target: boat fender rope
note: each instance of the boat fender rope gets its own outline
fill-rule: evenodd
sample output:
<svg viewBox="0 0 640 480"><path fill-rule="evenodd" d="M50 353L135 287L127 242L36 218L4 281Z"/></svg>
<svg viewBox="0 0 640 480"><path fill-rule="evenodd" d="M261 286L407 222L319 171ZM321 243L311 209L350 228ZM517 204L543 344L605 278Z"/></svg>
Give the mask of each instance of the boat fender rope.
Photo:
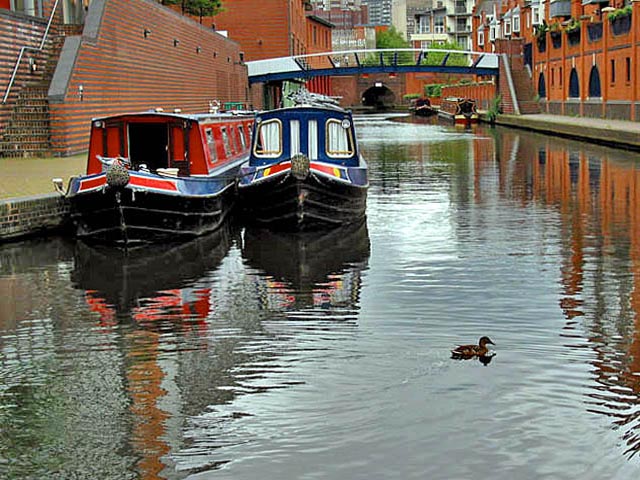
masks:
<svg viewBox="0 0 640 480"><path fill-rule="evenodd" d="M107 170L106 175L106 180L108 185L112 187L122 187L126 186L129 182L130 178L127 168L119 161L114 161Z"/></svg>
<svg viewBox="0 0 640 480"><path fill-rule="evenodd" d="M299 180L304 180L309 174L310 168L310 164L309 159L305 154L298 153L291 158L291 172L294 177Z"/></svg>

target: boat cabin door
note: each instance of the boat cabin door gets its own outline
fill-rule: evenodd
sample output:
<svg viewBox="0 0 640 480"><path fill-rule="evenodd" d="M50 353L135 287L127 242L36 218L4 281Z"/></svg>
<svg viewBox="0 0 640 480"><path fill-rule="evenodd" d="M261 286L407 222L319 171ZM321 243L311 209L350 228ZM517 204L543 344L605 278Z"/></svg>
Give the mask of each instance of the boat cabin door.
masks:
<svg viewBox="0 0 640 480"><path fill-rule="evenodd" d="M167 123L130 123L128 126L128 138L129 158L134 169L139 169L140 165L145 165L149 170L154 171L159 168L167 168L169 155L169 135Z"/></svg>

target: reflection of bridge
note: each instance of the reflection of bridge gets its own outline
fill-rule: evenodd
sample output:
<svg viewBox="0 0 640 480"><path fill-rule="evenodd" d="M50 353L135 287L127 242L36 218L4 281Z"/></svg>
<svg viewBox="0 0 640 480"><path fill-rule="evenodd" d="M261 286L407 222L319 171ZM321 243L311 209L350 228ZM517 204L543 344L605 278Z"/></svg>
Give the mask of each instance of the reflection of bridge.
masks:
<svg viewBox="0 0 640 480"><path fill-rule="evenodd" d="M324 76L342 76L374 73L392 73L425 72L468 74L475 75L497 75L499 66L498 55L493 53L437 49L373 49L329 52L314 54L284 57L247 62L250 83L256 83L297 79L307 79Z"/></svg>

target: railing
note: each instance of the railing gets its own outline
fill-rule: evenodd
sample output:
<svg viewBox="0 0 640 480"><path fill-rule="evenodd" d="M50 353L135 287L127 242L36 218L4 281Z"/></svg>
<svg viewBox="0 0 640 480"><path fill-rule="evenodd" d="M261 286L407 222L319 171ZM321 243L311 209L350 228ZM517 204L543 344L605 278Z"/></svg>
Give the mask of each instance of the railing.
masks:
<svg viewBox="0 0 640 480"><path fill-rule="evenodd" d="M338 51L269 59L247 62L250 83L261 82L276 78L280 79L293 78L311 78L316 70L317 76L338 75L351 75L355 73L402 72L415 71L449 71L461 73L495 75L498 69L498 58L497 54L464 50L400 48L402 49L385 49Z"/></svg>
<svg viewBox="0 0 640 480"><path fill-rule="evenodd" d="M3 105L6 103L9 96L20 66L21 61L26 51L42 51L44 47L59 1L60 0L55 0L47 25L40 43L39 47L35 47L25 46L21 47L19 54L2 101Z"/></svg>

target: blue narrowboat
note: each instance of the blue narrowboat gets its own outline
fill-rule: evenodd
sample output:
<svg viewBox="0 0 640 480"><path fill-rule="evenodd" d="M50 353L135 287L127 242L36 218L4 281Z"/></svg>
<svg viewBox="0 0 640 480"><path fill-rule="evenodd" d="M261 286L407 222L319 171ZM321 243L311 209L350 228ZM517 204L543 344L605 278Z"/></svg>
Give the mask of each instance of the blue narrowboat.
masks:
<svg viewBox="0 0 640 480"><path fill-rule="evenodd" d="M215 111L199 114L166 113L155 111L116 115L93 119L92 124L86 173L72 178L66 191L62 187L62 179L53 179L57 189L69 199L74 230L77 237L86 241L113 244L123 247L129 247L154 241L172 241L196 237L217 230L236 202L235 184L240 165L248 159L254 114L233 114Z"/></svg>
<svg viewBox="0 0 640 480"><path fill-rule="evenodd" d="M365 217L367 192L369 184L367 163L359 151L351 112L331 104L302 105L262 112L256 116L251 151L248 161L240 168L238 187L239 200L247 221L255 224L295 231L310 230L340 226L360 221Z"/></svg>

